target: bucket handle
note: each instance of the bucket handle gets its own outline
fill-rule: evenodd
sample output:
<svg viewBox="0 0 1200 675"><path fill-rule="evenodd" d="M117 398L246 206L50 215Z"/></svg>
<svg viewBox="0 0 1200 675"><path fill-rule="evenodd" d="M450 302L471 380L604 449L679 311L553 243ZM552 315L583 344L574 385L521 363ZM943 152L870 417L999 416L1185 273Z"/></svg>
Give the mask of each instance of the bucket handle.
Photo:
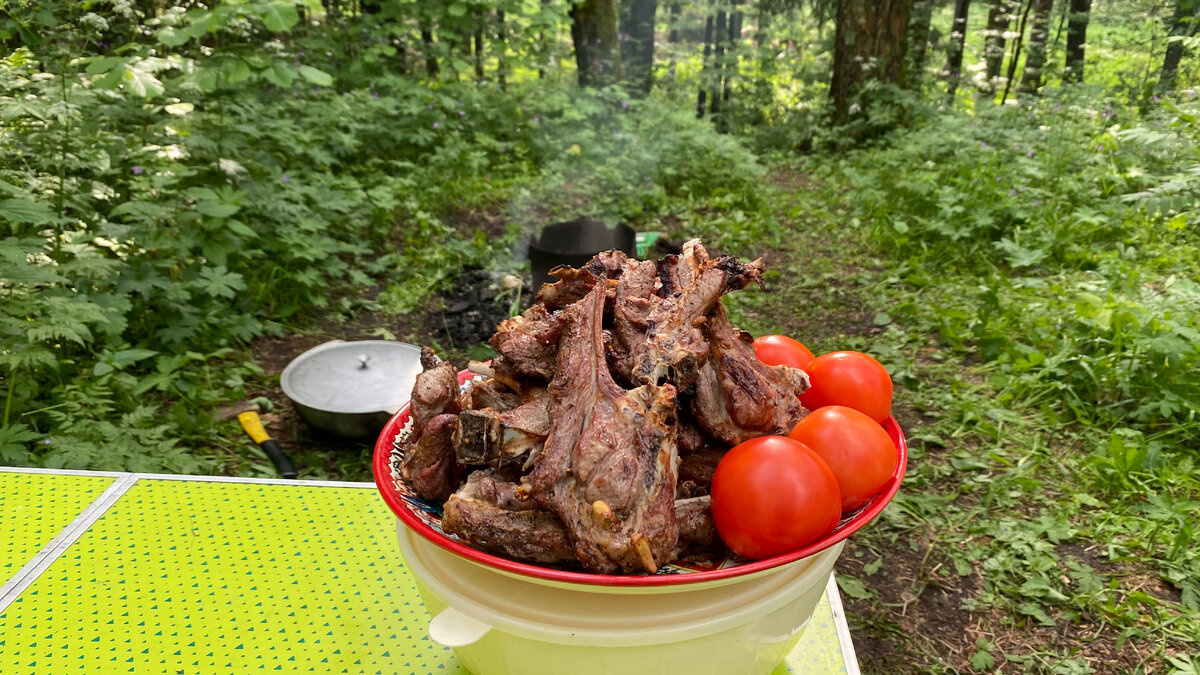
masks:
<svg viewBox="0 0 1200 675"><path fill-rule="evenodd" d="M477 642L492 629L490 625L475 619L449 606L431 620L428 629L429 636L433 642L446 647L463 647Z"/></svg>

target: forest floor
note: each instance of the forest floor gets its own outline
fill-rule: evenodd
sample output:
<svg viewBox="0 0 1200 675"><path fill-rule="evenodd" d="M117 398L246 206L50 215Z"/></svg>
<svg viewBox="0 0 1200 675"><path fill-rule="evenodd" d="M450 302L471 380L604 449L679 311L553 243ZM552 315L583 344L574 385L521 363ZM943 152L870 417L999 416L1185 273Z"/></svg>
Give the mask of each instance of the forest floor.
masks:
<svg viewBox="0 0 1200 675"><path fill-rule="evenodd" d="M1156 672L1133 641L1118 650L1117 628L1099 620L1039 621L1015 614L992 601L982 564L958 565L970 535L935 521L920 524L882 517L851 538L837 565L857 656L865 673L985 672L1008 671L1101 673ZM799 174L778 171L770 178L779 195L775 217L787 233L776 247L762 252L769 269L779 271L762 294L732 304L740 325L756 333L768 330L795 336L818 353L849 345L869 346L887 337L879 319L880 286L890 271L845 229L803 214L803 200L818 188ZM454 363L465 363L469 356L463 345L449 347L437 298L423 311L404 316L364 315L280 338L258 340L252 348L270 383L257 392L278 405L264 420L301 469L301 476L370 481L370 443L327 438L311 431L291 408L278 386L277 376L291 359L313 346L332 339L378 339L380 327L401 341L437 345ZM898 384L892 412L911 441L909 477L925 476L921 483L941 493L955 495L954 480L968 478L954 466L957 450L973 451L982 441L969 435L958 437L952 447L924 440L925 430L949 413L926 395L916 396ZM971 368L930 336L909 350L910 373L926 392L971 375ZM1112 573L1100 555L1085 546L1065 544L1076 563ZM1140 570L1128 569L1120 578L1141 579L1148 592L1166 594L1173 591ZM978 498L969 492L958 492L957 501ZM1034 513L1004 515L1036 518Z"/></svg>

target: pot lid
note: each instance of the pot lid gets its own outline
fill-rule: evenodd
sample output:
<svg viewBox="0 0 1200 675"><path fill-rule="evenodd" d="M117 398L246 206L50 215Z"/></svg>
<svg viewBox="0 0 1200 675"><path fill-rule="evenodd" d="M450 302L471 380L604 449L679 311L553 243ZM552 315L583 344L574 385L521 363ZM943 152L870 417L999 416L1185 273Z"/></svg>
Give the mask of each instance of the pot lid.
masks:
<svg viewBox="0 0 1200 675"><path fill-rule="evenodd" d="M310 349L293 359L282 372L280 380L283 391L294 402L321 411L349 414L383 412L394 413L408 401L417 375L421 372L420 349L412 344L380 340L346 341L334 340Z"/></svg>

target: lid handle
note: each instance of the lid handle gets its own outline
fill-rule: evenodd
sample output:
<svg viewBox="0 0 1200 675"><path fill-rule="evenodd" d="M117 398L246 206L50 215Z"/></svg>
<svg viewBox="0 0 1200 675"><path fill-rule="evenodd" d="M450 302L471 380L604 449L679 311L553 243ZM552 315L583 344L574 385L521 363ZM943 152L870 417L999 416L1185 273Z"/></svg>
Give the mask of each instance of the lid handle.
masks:
<svg viewBox="0 0 1200 675"><path fill-rule="evenodd" d="M492 627L467 615L452 607L448 607L431 620L428 629L429 636L433 642L450 648L467 646L476 642L489 632Z"/></svg>
<svg viewBox="0 0 1200 675"><path fill-rule="evenodd" d="M359 354L357 357L360 369L364 369L368 368L368 363L371 357L367 354Z"/></svg>

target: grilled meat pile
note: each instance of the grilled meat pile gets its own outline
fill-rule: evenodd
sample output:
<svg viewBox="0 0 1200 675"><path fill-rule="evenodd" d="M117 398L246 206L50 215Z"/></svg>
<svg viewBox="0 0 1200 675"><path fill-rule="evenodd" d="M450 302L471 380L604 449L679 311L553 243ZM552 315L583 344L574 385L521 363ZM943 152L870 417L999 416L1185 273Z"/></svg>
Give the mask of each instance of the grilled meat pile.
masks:
<svg viewBox="0 0 1200 675"><path fill-rule="evenodd" d="M454 369L425 348L411 403L413 429L404 446L400 475L422 498L444 504L443 530L481 549L538 564L576 564L596 573L651 573L677 557L718 544L707 495L715 465L729 447L752 437L786 433L805 413L797 398L809 385L803 370L761 364L755 356L751 336L731 326L720 300L723 294L762 281L762 262L743 263L729 256L711 258L697 239L658 263L632 259L617 251L603 252L581 268L557 267L529 311L501 322L489 343L499 355L488 364L471 363L471 370L486 376L460 395Z"/></svg>

